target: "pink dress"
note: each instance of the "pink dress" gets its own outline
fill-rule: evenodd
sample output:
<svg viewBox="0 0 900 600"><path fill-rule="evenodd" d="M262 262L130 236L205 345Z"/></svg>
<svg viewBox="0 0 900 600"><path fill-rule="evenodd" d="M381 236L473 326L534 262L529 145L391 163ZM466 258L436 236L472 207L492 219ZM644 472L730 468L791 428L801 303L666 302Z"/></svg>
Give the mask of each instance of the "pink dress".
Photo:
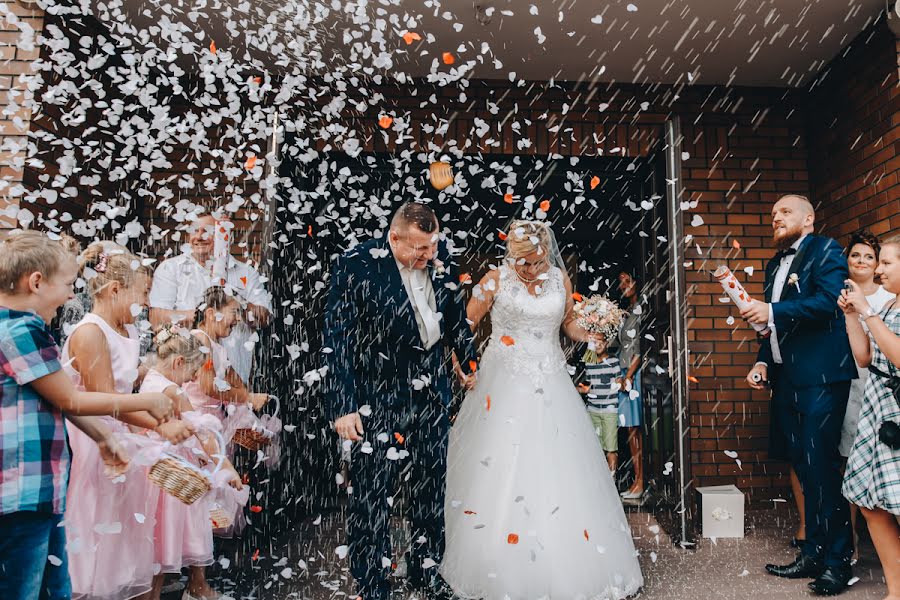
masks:
<svg viewBox="0 0 900 600"><path fill-rule="evenodd" d="M110 417L100 417L117 436L132 459L127 472L112 480L107 477L96 443L69 422L67 429L73 456L68 491L68 505L65 518L69 567L74 598L98 600L123 600L147 592L150 588L154 572L153 549L154 516L159 489L146 478L146 469L135 458L149 443L145 437L131 433L125 424ZM100 317L89 312L74 328L95 324L101 329L108 345L116 392L124 394L132 393L139 363L139 343L137 329L127 324L128 337L122 336ZM78 389L84 390L81 376L71 365L68 339L63 349L63 361L67 372Z"/></svg>
<svg viewBox="0 0 900 600"><path fill-rule="evenodd" d="M212 565L213 559L213 542L210 515L212 494L208 494L188 506L166 492L160 492L155 512L156 527L154 536L155 548L154 559L164 573L179 573L183 567ZM150 369L142 382L141 392L162 392L171 386L179 386L154 369ZM165 451L182 457L199 467L196 456L204 456L194 451L202 451L196 438L191 438L175 447L167 444ZM197 428L218 429L220 424L216 419L193 412L183 412L181 418Z"/></svg>
<svg viewBox="0 0 900 600"><path fill-rule="evenodd" d="M224 438L229 445L228 456L233 456L233 446L230 441L237 429L259 427L259 421L249 403L245 405L227 404L223 407L223 402L206 394L197 382L192 381L185 384L183 388L195 409L206 414L211 414L219 418L222 424ZM200 329L194 329L191 333L201 341L208 352L209 360L207 364L213 368L215 374L214 381L217 389L228 390L229 386L226 380L226 375L231 365L226 349ZM208 368L205 364L203 368Z"/></svg>

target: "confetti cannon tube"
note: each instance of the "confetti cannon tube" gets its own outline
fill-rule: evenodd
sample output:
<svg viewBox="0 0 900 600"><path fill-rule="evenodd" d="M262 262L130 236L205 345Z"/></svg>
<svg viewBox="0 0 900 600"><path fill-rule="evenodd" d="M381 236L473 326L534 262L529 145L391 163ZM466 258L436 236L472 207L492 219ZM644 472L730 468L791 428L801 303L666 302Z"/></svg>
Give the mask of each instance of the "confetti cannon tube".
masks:
<svg viewBox="0 0 900 600"><path fill-rule="evenodd" d="M213 280L224 287L227 277L227 267L232 235L234 224L229 221L217 221L215 227L213 259Z"/></svg>
<svg viewBox="0 0 900 600"><path fill-rule="evenodd" d="M751 305L752 299L728 267L721 264L713 274L713 276L721 285L726 294L740 310L743 310ZM767 338L770 332L768 326L763 324L752 324L750 325L760 334Z"/></svg>

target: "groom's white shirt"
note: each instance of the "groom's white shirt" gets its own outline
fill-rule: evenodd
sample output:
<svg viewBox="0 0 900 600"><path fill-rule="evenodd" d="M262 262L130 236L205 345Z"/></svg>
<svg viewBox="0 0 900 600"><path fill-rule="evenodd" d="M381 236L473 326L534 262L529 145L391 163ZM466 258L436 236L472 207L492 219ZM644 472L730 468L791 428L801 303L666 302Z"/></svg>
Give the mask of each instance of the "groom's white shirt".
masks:
<svg viewBox="0 0 900 600"><path fill-rule="evenodd" d="M426 269L412 269L395 259L394 259L414 311L416 323L425 348L429 349L440 340L440 320L436 312L436 301L432 285Z"/></svg>

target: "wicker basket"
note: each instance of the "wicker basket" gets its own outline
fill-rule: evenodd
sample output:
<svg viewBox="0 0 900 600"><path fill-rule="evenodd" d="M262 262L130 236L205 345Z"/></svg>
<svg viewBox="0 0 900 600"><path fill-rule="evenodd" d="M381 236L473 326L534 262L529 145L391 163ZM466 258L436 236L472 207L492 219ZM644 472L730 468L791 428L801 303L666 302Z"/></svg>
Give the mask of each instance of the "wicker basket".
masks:
<svg viewBox="0 0 900 600"><path fill-rule="evenodd" d="M233 516L224 511L217 503L210 511L210 518L213 529L224 529L230 527L234 522Z"/></svg>
<svg viewBox="0 0 900 600"><path fill-rule="evenodd" d="M250 451L255 452L268 445L272 442L273 433L263 429L243 428L238 428L232 436L232 442ZM280 411L280 402L276 396L269 396L275 400L276 408L274 415L276 418Z"/></svg>
<svg viewBox="0 0 900 600"><path fill-rule="evenodd" d="M147 478L165 491L187 505L192 504L212 489L211 478L221 467L224 460L224 442L221 436L216 432L222 454L214 469L211 473L198 468L182 457L170 454L164 454L162 458L151 467Z"/></svg>

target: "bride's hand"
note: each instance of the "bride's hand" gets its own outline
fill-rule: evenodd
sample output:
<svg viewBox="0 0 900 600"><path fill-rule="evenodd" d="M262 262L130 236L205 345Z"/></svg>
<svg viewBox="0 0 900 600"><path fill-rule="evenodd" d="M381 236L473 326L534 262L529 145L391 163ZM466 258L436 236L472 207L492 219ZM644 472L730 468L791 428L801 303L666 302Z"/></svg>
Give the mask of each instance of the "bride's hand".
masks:
<svg viewBox="0 0 900 600"><path fill-rule="evenodd" d="M457 366L455 373L460 386L466 390L470 390L474 388L476 381L476 374L467 374L463 371L461 367Z"/></svg>

